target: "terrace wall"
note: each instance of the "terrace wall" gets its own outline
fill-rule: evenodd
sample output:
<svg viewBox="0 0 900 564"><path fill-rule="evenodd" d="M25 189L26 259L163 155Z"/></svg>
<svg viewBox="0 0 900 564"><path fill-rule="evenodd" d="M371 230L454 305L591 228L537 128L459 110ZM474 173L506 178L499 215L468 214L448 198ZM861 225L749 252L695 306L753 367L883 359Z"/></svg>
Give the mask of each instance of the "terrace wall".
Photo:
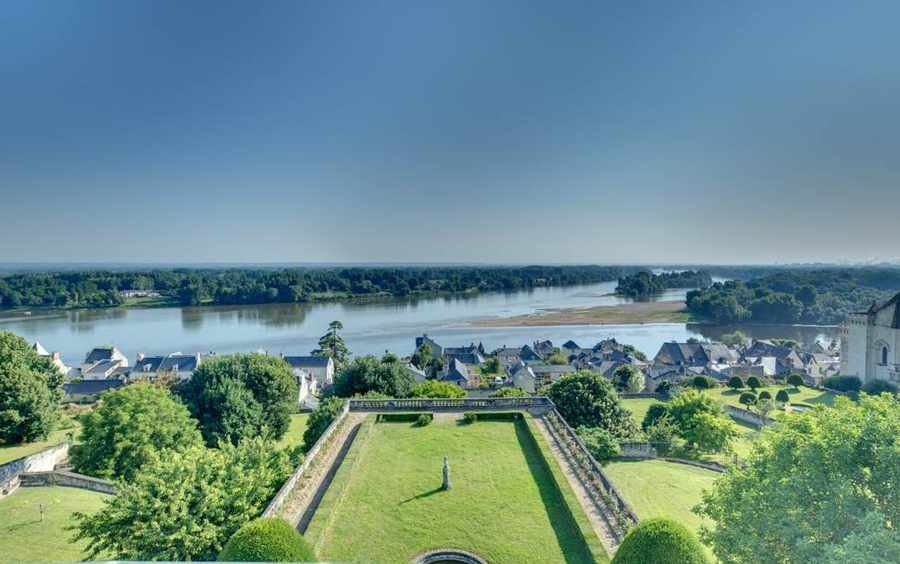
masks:
<svg viewBox="0 0 900 564"><path fill-rule="evenodd" d="M49 471L47 472L34 472L24 473L19 476L21 483L21 487L60 486L78 488L113 495L117 492L116 486L113 482L67 471Z"/></svg>
<svg viewBox="0 0 900 564"><path fill-rule="evenodd" d="M25 472L45 472L53 470L68 458L69 442L64 443L51 447L37 453L11 461L0 466L0 498L16 490L19 484L19 476Z"/></svg>
<svg viewBox="0 0 900 564"><path fill-rule="evenodd" d="M750 411L726 404L724 407L725 413L736 420L758 427L762 427L774 423L773 419L754 413Z"/></svg>

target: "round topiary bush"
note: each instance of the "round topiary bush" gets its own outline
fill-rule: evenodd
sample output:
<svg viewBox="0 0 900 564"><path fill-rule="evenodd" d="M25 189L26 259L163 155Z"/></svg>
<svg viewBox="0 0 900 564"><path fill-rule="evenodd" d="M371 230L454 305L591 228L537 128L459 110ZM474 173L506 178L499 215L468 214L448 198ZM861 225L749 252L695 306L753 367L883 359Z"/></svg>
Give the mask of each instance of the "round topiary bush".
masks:
<svg viewBox="0 0 900 564"><path fill-rule="evenodd" d="M247 562L312 562L317 560L312 548L301 535L282 519L278 518L259 518L244 525L230 538L218 556L218 561Z"/></svg>
<svg viewBox="0 0 900 564"><path fill-rule="evenodd" d="M612 560L612 564L639 564L652 563L705 564L709 562L698 540L683 526L668 519L657 518L642 521L629 531Z"/></svg>

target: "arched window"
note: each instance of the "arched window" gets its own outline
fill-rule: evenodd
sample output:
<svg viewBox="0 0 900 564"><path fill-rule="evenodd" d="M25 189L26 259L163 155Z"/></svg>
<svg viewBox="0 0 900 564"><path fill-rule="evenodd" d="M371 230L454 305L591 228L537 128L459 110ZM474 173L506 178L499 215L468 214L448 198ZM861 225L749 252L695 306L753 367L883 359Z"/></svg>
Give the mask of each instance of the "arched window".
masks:
<svg viewBox="0 0 900 564"><path fill-rule="evenodd" d="M888 348L889 347L885 346L882 348L881 355L881 364L883 365L887 365L888 363Z"/></svg>

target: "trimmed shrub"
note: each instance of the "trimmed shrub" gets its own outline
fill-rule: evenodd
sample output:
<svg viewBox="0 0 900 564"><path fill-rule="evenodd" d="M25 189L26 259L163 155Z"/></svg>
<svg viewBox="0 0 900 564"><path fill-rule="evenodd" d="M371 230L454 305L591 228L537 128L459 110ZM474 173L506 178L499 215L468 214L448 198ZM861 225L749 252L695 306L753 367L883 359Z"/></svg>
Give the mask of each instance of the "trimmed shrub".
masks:
<svg viewBox="0 0 900 564"><path fill-rule="evenodd" d="M466 424L471 424L475 422L477 418L477 414L473 412L467 412L463 414L462 422Z"/></svg>
<svg viewBox="0 0 900 564"><path fill-rule="evenodd" d="M672 391L672 386L670 382L664 380L657 385L655 390L657 394L664 396L669 396Z"/></svg>
<svg viewBox="0 0 900 564"><path fill-rule="evenodd" d="M419 427L423 427L429 425L433 419L433 414L427 413L423 413L418 416L416 420L415 425Z"/></svg>
<svg viewBox="0 0 900 564"><path fill-rule="evenodd" d="M708 377L699 375L692 378L692 386L697 389L707 389L711 388L715 385L715 381Z"/></svg>
<svg viewBox="0 0 900 564"><path fill-rule="evenodd" d="M479 421L517 421L522 419L522 414L517 412L483 412L475 414L476 419Z"/></svg>
<svg viewBox="0 0 900 564"><path fill-rule="evenodd" d="M762 381L758 377L754 376L750 376L747 380L747 385L751 390L755 390L763 386Z"/></svg>
<svg viewBox="0 0 900 564"><path fill-rule="evenodd" d="M771 394L768 390L764 390L759 393L758 399L761 401L767 400L771 400L772 398Z"/></svg>
<svg viewBox="0 0 900 564"><path fill-rule="evenodd" d="M736 376L732 376L728 381L727 386L732 389L738 390L744 387L744 383L740 377Z"/></svg>
<svg viewBox="0 0 900 564"><path fill-rule="evenodd" d="M862 391L871 395L877 395L883 393L898 394L898 386L892 383L882 380L876 380L867 381L862 387Z"/></svg>
<svg viewBox="0 0 900 564"><path fill-rule="evenodd" d="M751 392L745 392L740 395L739 400L740 403L749 407L757 403L757 398L755 394Z"/></svg>
<svg viewBox="0 0 900 564"><path fill-rule="evenodd" d="M861 388L862 384L859 378L855 376L833 376L826 378L823 382L823 387L844 392L858 392Z"/></svg>
<svg viewBox="0 0 900 564"><path fill-rule="evenodd" d="M787 377L786 382L790 385L796 388L804 384L804 381L801 375L796 373L792 373Z"/></svg>
<svg viewBox="0 0 900 564"><path fill-rule="evenodd" d="M283 520L279 518L259 518L244 525L230 538L218 556L218 561L251 562L311 562L317 559L311 546L299 533Z"/></svg>
<svg viewBox="0 0 900 564"><path fill-rule="evenodd" d="M650 427L656 424L657 421L669 414L669 407L663 403L654 403L649 406L641 425L642 430L646 431Z"/></svg>
<svg viewBox="0 0 900 564"><path fill-rule="evenodd" d="M776 401L786 404L790 402L790 396L786 389L782 389L777 392L775 397Z"/></svg>
<svg viewBox="0 0 900 564"><path fill-rule="evenodd" d="M709 562L698 540L683 526L669 519L656 518L642 521L629 531L612 560L612 564L641 564L652 563L705 564Z"/></svg>

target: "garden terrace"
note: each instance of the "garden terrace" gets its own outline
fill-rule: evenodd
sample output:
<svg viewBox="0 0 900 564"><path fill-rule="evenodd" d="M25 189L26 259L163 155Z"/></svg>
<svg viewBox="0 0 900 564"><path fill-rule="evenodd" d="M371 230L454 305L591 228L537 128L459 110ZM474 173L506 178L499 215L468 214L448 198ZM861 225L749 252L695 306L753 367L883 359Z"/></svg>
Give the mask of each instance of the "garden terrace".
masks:
<svg viewBox="0 0 900 564"><path fill-rule="evenodd" d="M464 424L458 414L437 413L431 425L415 426L416 415L387 417L368 414L305 533L322 559L359 561L408 562L428 550L454 549L468 551L491 563L566 562L607 562L606 553L542 437L534 435L527 414L483 413L474 423ZM448 456L452 486L448 492L441 489L443 457Z"/></svg>

